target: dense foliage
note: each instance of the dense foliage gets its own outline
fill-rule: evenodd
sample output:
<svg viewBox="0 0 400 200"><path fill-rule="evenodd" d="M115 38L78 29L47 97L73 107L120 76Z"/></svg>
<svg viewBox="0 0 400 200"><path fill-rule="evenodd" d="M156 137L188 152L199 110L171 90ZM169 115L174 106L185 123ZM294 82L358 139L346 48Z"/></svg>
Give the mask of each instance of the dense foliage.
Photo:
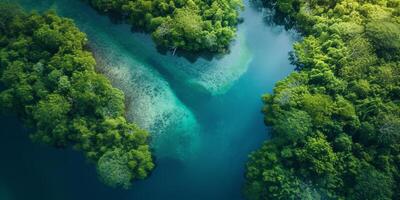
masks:
<svg viewBox="0 0 400 200"><path fill-rule="evenodd" d="M140 179L145 178L154 166L147 142L148 134L133 124L127 122L124 116L124 96L121 91L113 87L105 77L95 72L95 61L90 52L84 50L87 39L84 33L80 32L71 20L58 17L55 13L50 12L42 15L36 13L28 14L10 4L0 4L0 110L6 112L10 111L15 112L23 119L33 132L31 136L33 140L61 148L72 146L76 149L83 151L89 160L97 163L98 171L101 178L107 185L128 187L133 179Z"/></svg>
<svg viewBox="0 0 400 200"><path fill-rule="evenodd" d="M277 84L272 95L267 93L263 98L264 102L265 122L273 127L272 139L251 155L247 167L246 195L250 199L336 199L375 200L400 199L400 22L400 0L264 0L264 4L275 9L277 15L285 16L282 21L303 33L304 37L301 41L294 44L294 52L291 56L291 60L298 70Z"/></svg>
<svg viewBox="0 0 400 200"><path fill-rule="evenodd" d="M182 49L186 51L203 51L222 52L226 50L229 44L235 36L236 28L238 21L239 10L242 6L242 0L87 0L93 7L102 12L120 16L125 19L136 28L152 33L153 38L158 46L173 49Z"/></svg>

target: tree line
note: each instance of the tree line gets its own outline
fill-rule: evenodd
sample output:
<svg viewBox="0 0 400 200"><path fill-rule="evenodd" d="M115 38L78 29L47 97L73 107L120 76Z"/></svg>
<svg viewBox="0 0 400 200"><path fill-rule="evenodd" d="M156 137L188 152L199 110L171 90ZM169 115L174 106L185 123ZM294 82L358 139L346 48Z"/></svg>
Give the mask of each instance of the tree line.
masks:
<svg viewBox="0 0 400 200"><path fill-rule="evenodd" d="M26 13L13 4L0 3L0 111L5 113L12 112L22 119L31 132L30 136L33 141L50 145L59 148L72 147L83 152L88 159L96 165L99 176L109 186L130 187L132 179L144 179L154 167L148 144L148 133L136 125L126 121L125 115L124 94L118 89L114 88L106 77L95 72L96 63L91 53L86 50L87 38L74 24L72 20L59 17L53 12L39 13Z"/></svg>
<svg viewBox="0 0 400 200"><path fill-rule="evenodd" d="M303 39L294 44L294 50L290 57L297 70L283 80L277 83L272 94L263 95L265 119L266 124L272 127L272 138L259 149L251 154L247 163L245 193L249 199L352 199L357 200L374 199L378 200L400 199L400 16L400 0L391 0L263 0L263 5L275 11L276 22L282 22L289 28L294 28L303 34Z"/></svg>
<svg viewBox="0 0 400 200"><path fill-rule="evenodd" d="M180 49L185 51L194 52L208 51L211 52L223 52L227 51L228 45L234 38L236 34L236 26L239 20L239 11L243 6L241 0L85 0L93 7L101 12L120 17L129 23L136 29L151 33L156 44L161 47L173 50Z"/></svg>

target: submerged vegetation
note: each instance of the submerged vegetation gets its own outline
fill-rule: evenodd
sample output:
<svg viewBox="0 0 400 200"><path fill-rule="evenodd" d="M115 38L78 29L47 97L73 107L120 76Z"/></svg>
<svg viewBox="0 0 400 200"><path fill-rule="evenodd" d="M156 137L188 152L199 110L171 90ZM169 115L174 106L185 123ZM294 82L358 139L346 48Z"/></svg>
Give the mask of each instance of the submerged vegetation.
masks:
<svg viewBox="0 0 400 200"><path fill-rule="evenodd" d="M113 186L129 187L133 179L144 179L154 167L148 145L148 133L135 125L126 121L125 116L124 96L121 91L113 87L105 77L95 72L96 63L91 53L85 50L87 39L85 34L79 31L71 20L59 17L53 12L42 14L35 13L27 14L14 5L0 3L0 110L4 112L12 112L17 114L32 131L31 138L35 141L60 148L71 146L83 152L89 160L96 164L100 178L107 184Z"/></svg>
<svg viewBox="0 0 400 200"><path fill-rule="evenodd" d="M202 51L221 52L226 51L229 44L236 35L236 26L238 23L239 11L242 7L242 0L86 0L96 9L102 12L121 17L136 28L151 33L156 44L161 47L168 48L173 50L180 49L187 51L196 52Z"/></svg>
<svg viewBox="0 0 400 200"><path fill-rule="evenodd" d="M265 123L273 128L272 139L268 141L258 150L251 154L247 167L246 195L250 199L392 199L400 199L400 17L400 0L379 0L375 1L345 0L334 1L326 0L311 1L305 0L263 0L264 5L274 9L281 21L303 33L304 37L300 42L295 43L291 60L298 70L277 84L272 95L267 93L263 98L264 102Z"/></svg>

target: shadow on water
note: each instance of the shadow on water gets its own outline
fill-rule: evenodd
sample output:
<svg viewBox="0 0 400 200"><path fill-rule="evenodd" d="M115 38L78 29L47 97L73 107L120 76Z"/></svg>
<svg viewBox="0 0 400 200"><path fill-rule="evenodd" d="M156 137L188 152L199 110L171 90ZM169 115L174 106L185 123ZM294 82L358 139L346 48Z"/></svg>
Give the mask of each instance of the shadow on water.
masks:
<svg viewBox="0 0 400 200"><path fill-rule="evenodd" d="M205 60L210 61L214 58L216 58L224 56L224 55L229 53L229 50L226 51L228 52L222 53L213 53L205 51L195 52L190 52L179 49L178 48L175 52L174 56L175 56L187 59L190 63L194 63L199 59L201 58ZM158 53L159 53L162 55L166 55L169 53L174 52L174 50L175 49L158 46L156 48Z"/></svg>
<svg viewBox="0 0 400 200"><path fill-rule="evenodd" d="M23 128L23 124L14 116L6 115L0 115L0 139L1 143L0 148L0 155L1 159L0 170L0 200L42 200L46 199L50 200L93 199L99 199L106 197L105 199L126 199L127 192L122 190L117 190L104 186L98 180L93 165L86 163L81 153L71 150L54 149L54 148L32 142L29 138L27 129ZM76 177L80 177L78 183ZM74 187L79 183L80 187ZM91 188L85 186L91 185Z"/></svg>
<svg viewBox="0 0 400 200"><path fill-rule="evenodd" d="M263 19L266 25L269 26L282 26L284 27L286 31L288 31L295 28L295 22L291 17L286 14L279 11L279 9L276 9L277 4L273 1L263 0L250 0L250 6L255 9L258 10L263 13ZM292 9L297 10L299 10L300 6L295 1L292 6Z"/></svg>
<svg viewBox="0 0 400 200"><path fill-rule="evenodd" d="M201 92L195 92L191 86L183 84L181 84L180 80L170 71L163 67L161 65L156 59L149 58L148 57L147 62L151 64L155 70L157 70L164 80L166 80L169 84L177 98L182 102L185 102L185 105L194 110L195 106L195 105L199 105L199 103L203 102L206 100L211 98L212 96L209 92L205 91Z"/></svg>
<svg viewBox="0 0 400 200"><path fill-rule="evenodd" d="M159 46L156 46L157 52L161 54L162 55L166 55L173 52L175 56L184 58L191 62L191 63L195 63L199 58L209 61L213 60L215 58L222 57L225 55L230 53L230 50L228 46L224 51L225 52L210 52L206 50L199 51L195 52L186 51L182 49L177 49ZM129 24L128 20L128 16L123 16L122 14L112 10L107 13L105 12L100 11L96 9L96 12L100 15L107 16L113 24ZM145 29L132 25L130 29L132 33L149 33ZM239 24L243 22L244 21L241 17L238 21Z"/></svg>

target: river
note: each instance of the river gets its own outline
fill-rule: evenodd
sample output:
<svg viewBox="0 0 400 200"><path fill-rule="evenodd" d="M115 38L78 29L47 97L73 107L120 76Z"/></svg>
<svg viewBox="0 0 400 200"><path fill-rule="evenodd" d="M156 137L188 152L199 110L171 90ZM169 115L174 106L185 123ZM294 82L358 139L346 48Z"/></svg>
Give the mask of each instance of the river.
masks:
<svg viewBox="0 0 400 200"><path fill-rule="evenodd" d="M2 161L0 165L0 200L75 200L84 199L109 200L113 199L140 200L166 199L181 200L230 200L243 199L241 190L244 182L244 169L248 154L259 147L268 136L268 130L263 123L261 95L272 90L275 83L289 74L293 69L288 60L288 54L294 41L292 34L279 27L265 24L262 12L255 10L248 1L242 14L244 22L238 26L238 36L231 46L231 52L226 55L207 58L188 59L175 55L159 53L148 35L143 33L133 33L128 25L113 23L108 17L100 15L80 0L16 0L27 10L42 10L55 9L59 15L73 19L77 25L89 37L89 47L93 52L98 64L97 69L108 76L114 85L126 93L128 118L151 132L151 142L157 167L148 179L134 182L132 189L126 190L108 188L98 181L94 166L86 163L81 153L71 150L60 150L32 143L21 123L13 117L1 117L0 122L0 154Z"/></svg>

